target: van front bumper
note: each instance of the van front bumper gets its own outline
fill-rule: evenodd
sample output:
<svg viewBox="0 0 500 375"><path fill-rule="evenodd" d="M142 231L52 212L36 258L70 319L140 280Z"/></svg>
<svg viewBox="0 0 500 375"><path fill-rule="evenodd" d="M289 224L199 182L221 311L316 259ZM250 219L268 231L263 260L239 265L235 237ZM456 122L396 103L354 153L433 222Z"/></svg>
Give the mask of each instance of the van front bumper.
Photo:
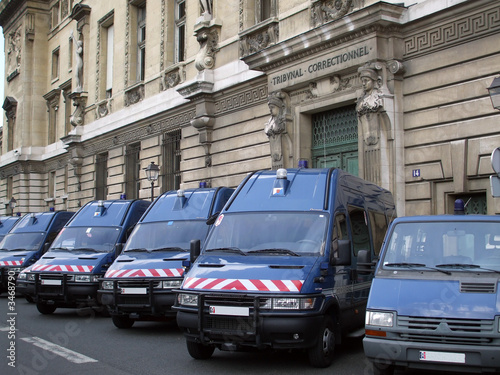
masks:
<svg viewBox="0 0 500 375"><path fill-rule="evenodd" d="M493 345L476 345L466 344L462 345L446 343L438 343L416 342L386 339L366 336L363 340L364 353L369 360L382 366L391 365L426 370L442 370L471 373L474 372L487 372L500 371L500 341Z"/></svg>
<svg viewBox="0 0 500 375"><path fill-rule="evenodd" d="M100 303L107 306L110 313L114 315L132 315L135 319L139 319L143 318L148 319L153 318L174 317L176 313L172 308L175 300L175 294L170 290L154 290L145 294L123 294L117 290L106 290L100 289L98 292L98 299Z"/></svg>
<svg viewBox="0 0 500 375"><path fill-rule="evenodd" d="M203 311L202 317L198 315L198 310L191 310L177 306L177 324L182 329L187 340L213 345L223 348L229 345L233 350L242 347L247 347L261 349L269 348L280 349L298 349L309 348L315 345L317 341L319 328L325 318L318 311L306 313L281 313L273 312L267 313L254 311L248 316L211 315L208 311Z"/></svg>

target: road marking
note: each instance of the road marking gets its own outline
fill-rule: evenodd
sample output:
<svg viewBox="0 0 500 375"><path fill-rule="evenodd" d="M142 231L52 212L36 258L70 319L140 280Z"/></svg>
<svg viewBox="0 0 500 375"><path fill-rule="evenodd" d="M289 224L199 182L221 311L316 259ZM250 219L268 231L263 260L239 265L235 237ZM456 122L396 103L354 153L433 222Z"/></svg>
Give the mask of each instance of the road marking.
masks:
<svg viewBox="0 0 500 375"><path fill-rule="evenodd" d="M45 350L49 351L66 359L71 362L79 364L83 363L92 362L98 362L97 360L55 344L37 337L32 337L30 338L21 338L22 340L32 344Z"/></svg>

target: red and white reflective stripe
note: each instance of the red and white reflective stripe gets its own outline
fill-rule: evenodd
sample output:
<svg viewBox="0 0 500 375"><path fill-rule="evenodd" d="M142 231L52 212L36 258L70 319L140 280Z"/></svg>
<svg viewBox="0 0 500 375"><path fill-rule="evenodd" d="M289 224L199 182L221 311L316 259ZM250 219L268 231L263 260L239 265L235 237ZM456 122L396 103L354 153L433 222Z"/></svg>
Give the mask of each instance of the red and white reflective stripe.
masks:
<svg viewBox="0 0 500 375"><path fill-rule="evenodd" d="M128 269L112 270L108 270L105 275L105 278L109 278L116 277L114 278L137 277L178 277L182 276L184 272L184 268L174 268L170 269Z"/></svg>
<svg viewBox="0 0 500 375"><path fill-rule="evenodd" d="M34 265L32 269L32 271L37 271L58 272L90 272L93 270L94 266L84 265Z"/></svg>
<svg viewBox="0 0 500 375"><path fill-rule="evenodd" d="M22 265L23 261L0 261L0 266L18 266Z"/></svg>
<svg viewBox="0 0 500 375"><path fill-rule="evenodd" d="M187 277L182 287L184 289L224 290L262 291L277 292L299 292L303 284L304 280L270 280L248 279L227 279L205 278L201 278Z"/></svg>

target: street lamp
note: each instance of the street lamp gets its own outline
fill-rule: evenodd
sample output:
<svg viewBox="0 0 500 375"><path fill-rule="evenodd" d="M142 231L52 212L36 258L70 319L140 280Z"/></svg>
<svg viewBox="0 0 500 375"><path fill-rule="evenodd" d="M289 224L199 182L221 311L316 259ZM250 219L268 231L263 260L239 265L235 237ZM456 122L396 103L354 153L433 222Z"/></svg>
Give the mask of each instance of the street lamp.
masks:
<svg viewBox="0 0 500 375"><path fill-rule="evenodd" d="M148 181L151 181L151 201L153 201L154 197L154 182L158 179L160 167L157 165L152 161L144 170L145 170L146 176Z"/></svg>
<svg viewBox="0 0 500 375"><path fill-rule="evenodd" d="M490 87L487 88L491 99L492 105L494 109L500 110L500 76L496 77L495 77Z"/></svg>
<svg viewBox="0 0 500 375"><path fill-rule="evenodd" d="M17 204L17 202L15 198L13 196L9 202L9 205L11 209L12 213L13 214L14 214L14 210Z"/></svg>

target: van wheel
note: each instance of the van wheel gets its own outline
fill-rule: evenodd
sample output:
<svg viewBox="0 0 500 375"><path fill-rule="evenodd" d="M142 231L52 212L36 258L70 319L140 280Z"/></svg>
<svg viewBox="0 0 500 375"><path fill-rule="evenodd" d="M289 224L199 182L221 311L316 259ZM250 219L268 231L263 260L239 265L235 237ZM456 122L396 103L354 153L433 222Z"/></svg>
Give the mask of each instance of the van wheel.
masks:
<svg viewBox="0 0 500 375"><path fill-rule="evenodd" d="M117 328L123 329L127 329L132 327L135 321L127 316L116 315L112 315L112 320L114 324Z"/></svg>
<svg viewBox="0 0 500 375"><path fill-rule="evenodd" d="M335 344L335 324L333 319L329 316L325 316L319 335L317 342L313 347L308 350L309 361L312 366L319 368L325 368L329 366L332 362L334 354Z"/></svg>
<svg viewBox="0 0 500 375"><path fill-rule="evenodd" d="M205 345L198 343L194 341L186 340L187 349L190 355L195 359L204 360L209 359L212 355L215 349L215 347L213 346Z"/></svg>
<svg viewBox="0 0 500 375"><path fill-rule="evenodd" d="M48 315L53 313L56 309L57 308L55 304L50 305L45 303L39 302L37 302L36 306L38 310L41 314Z"/></svg>
<svg viewBox="0 0 500 375"><path fill-rule="evenodd" d="M376 375L393 375L395 371L395 366L393 365L373 363L373 374Z"/></svg>

